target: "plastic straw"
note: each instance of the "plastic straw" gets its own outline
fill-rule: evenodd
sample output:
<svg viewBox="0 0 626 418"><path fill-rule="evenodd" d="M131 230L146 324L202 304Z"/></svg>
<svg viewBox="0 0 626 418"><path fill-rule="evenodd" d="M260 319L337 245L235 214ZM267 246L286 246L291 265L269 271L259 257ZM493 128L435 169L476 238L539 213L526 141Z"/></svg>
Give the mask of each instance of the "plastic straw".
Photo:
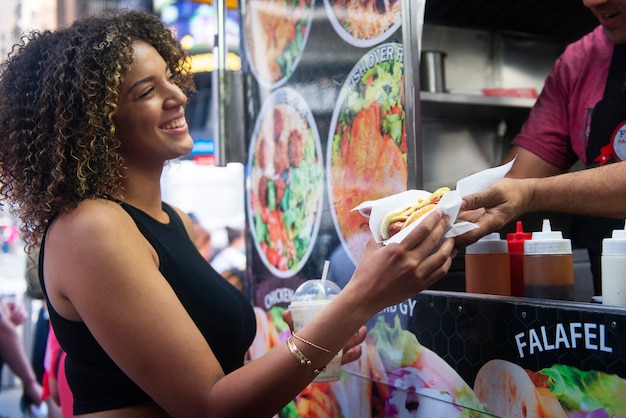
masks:
<svg viewBox="0 0 626 418"><path fill-rule="evenodd" d="M326 280L329 268L329 260L325 260L324 264L323 271L321 278L322 285L324 285Z"/></svg>

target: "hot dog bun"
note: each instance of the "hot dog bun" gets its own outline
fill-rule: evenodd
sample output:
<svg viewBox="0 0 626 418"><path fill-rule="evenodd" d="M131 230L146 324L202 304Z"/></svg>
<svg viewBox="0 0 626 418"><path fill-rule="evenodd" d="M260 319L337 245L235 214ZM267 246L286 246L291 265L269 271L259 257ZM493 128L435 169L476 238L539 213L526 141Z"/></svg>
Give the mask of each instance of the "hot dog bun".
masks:
<svg viewBox="0 0 626 418"><path fill-rule="evenodd" d="M388 213L383 219L380 226L381 236L385 241L435 208L436 205L444 194L451 190L447 187L443 187L438 189L425 199L420 199L416 204L399 208Z"/></svg>

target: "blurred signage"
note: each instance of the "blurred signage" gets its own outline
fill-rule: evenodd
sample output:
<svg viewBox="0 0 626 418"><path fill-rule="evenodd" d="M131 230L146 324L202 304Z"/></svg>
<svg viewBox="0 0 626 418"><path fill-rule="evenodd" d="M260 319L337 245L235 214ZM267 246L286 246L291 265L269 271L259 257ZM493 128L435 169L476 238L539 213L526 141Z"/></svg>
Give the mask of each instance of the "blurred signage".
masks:
<svg viewBox="0 0 626 418"><path fill-rule="evenodd" d="M191 70L193 73L213 71L216 67L216 60L214 54L210 52L206 53L190 55L191 63ZM229 51L226 58L226 69L232 71L240 71L242 66L241 57Z"/></svg>
<svg viewBox="0 0 626 418"><path fill-rule="evenodd" d="M172 30L184 49L192 55L205 55L212 52L215 45L217 30L216 7L207 1L193 1L155 0L154 9L166 26ZM231 64L232 58L226 63L230 66L239 66L235 69L228 68L232 70L238 70L241 66L238 54L240 47L240 23L239 12L234 1L235 7L226 9L225 34L226 45L229 55L236 55L237 64Z"/></svg>
<svg viewBox="0 0 626 418"><path fill-rule="evenodd" d="M227 9L237 9L238 5L238 0L227 0L225 1ZM214 2L211 0L195 0L200 3L212 4Z"/></svg>
<svg viewBox="0 0 626 418"><path fill-rule="evenodd" d="M194 145L190 154L190 156L209 155L215 155L215 141L212 139L198 139L194 141Z"/></svg>
<svg viewBox="0 0 626 418"><path fill-rule="evenodd" d="M154 10L158 11L162 8L165 3L169 3L172 1L170 0L153 0ZM237 9L238 7L238 0L225 0L227 9ZM214 2L211 0L193 0L193 2L198 3L211 4Z"/></svg>
<svg viewBox="0 0 626 418"><path fill-rule="evenodd" d="M216 158L215 153L216 147L214 139L197 139L194 141L194 145L189 155L193 160L196 164L203 165L216 165Z"/></svg>

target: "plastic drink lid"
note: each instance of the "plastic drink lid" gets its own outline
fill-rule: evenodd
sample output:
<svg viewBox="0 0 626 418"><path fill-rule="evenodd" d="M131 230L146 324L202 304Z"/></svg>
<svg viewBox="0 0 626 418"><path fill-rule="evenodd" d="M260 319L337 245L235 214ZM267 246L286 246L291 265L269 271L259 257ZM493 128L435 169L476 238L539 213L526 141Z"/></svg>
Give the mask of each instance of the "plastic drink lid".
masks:
<svg viewBox="0 0 626 418"><path fill-rule="evenodd" d="M524 253L524 241L529 240L533 237L531 232L524 232L522 222L518 220L516 223L516 232L512 233L507 233L506 239L508 244L508 251L511 253Z"/></svg>
<svg viewBox="0 0 626 418"><path fill-rule="evenodd" d="M499 233L495 232L483 237L474 243L466 247L465 254L497 253L508 253L508 246L507 241L501 239Z"/></svg>
<svg viewBox="0 0 626 418"><path fill-rule="evenodd" d="M603 241L603 255L626 255L626 225L624 229L619 229L613 230L611 238L605 238Z"/></svg>
<svg viewBox="0 0 626 418"><path fill-rule="evenodd" d="M329 280L314 279L306 281L303 283L296 289L292 298L292 302L309 301L323 301L332 298L338 294L341 290L337 284Z"/></svg>
<svg viewBox="0 0 626 418"><path fill-rule="evenodd" d="M552 231L549 219L543 219L542 231L532 233L532 239L524 242L524 253L529 255L548 254L571 254L572 252L571 241L568 239L564 239L560 231Z"/></svg>

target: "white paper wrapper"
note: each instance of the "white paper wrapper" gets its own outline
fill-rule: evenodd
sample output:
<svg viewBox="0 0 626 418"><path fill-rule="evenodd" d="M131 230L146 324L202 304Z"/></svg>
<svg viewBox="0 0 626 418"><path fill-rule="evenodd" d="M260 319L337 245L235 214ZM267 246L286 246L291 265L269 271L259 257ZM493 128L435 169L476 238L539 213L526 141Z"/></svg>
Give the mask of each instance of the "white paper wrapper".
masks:
<svg viewBox="0 0 626 418"><path fill-rule="evenodd" d="M445 234L445 238L458 236L478 227L474 223L463 221L457 221L458 214L462 203L462 197L471 194L484 190L490 186L493 182L504 177L513 164L514 160L509 163L473 174L458 181L456 185L456 189L444 194L436 208L442 210L449 218L449 228ZM367 217L369 211L369 223L370 229L377 242L390 243L399 242L417 226L427 214L396 234L385 242L381 237L380 225L385 215L395 209L413 204L420 199L426 198L432 193L424 190L410 190L393 195L373 201L365 201L352 210L358 210Z"/></svg>

